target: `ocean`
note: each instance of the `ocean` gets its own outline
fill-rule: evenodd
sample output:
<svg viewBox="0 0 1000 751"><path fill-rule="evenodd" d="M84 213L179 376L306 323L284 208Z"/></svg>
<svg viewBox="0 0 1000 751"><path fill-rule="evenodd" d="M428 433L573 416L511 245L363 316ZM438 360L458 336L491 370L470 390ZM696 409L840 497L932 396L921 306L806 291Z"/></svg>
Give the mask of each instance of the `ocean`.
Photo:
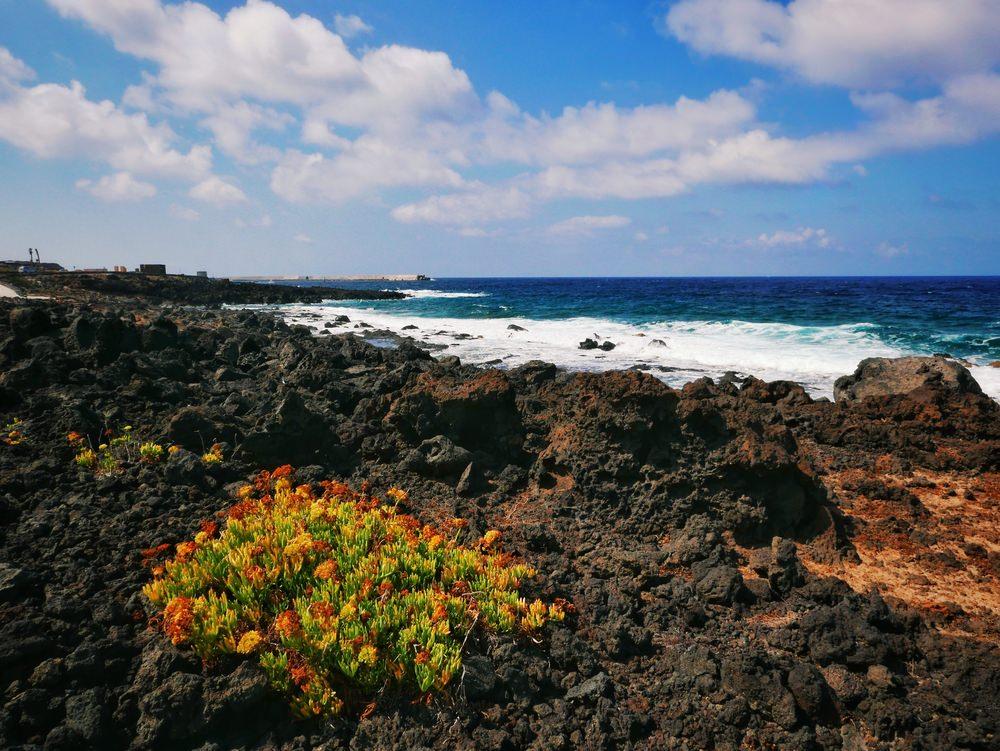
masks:
<svg viewBox="0 0 1000 751"><path fill-rule="evenodd" d="M405 300L282 306L288 321L320 325L344 314L352 320L329 331L365 333L355 327L360 321L442 347L436 354L454 354L466 362L512 367L537 358L572 370L642 368L675 387L702 376L717 378L730 371L767 380L786 379L801 382L814 397L831 396L834 379L851 372L865 357L944 353L966 360L983 390L1000 398L1000 369L987 364L1000 359L1000 277L782 278L452 278L415 282L336 282L337 286L371 289L396 289L412 295ZM611 351L579 349L586 337L616 345Z"/></svg>

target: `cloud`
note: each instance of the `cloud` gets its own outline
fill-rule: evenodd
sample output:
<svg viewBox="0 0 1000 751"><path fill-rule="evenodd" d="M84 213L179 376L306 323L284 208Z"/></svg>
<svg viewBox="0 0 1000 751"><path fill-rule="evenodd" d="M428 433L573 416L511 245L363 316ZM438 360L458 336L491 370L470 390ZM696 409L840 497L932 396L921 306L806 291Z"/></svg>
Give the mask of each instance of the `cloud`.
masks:
<svg viewBox="0 0 1000 751"><path fill-rule="evenodd" d="M479 227L462 227L454 231L461 236L472 238L480 238L494 236L496 232L491 232Z"/></svg>
<svg viewBox="0 0 1000 751"><path fill-rule="evenodd" d="M4 87L14 84L21 81L33 79L36 73L28 66L20 60L16 58L5 47L0 47L0 91Z"/></svg>
<svg viewBox="0 0 1000 751"><path fill-rule="evenodd" d="M927 203L931 206L939 209L950 210L969 210L975 208L975 204L969 201L962 199L958 199L938 194L931 194L927 196Z"/></svg>
<svg viewBox="0 0 1000 751"><path fill-rule="evenodd" d="M313 145L326 147L330 149L342 149L350 146L350 140L338 135L331 130L329 123L321 119L310 118L303 123L302 128L301 140L305 143Z"/></svg>
<svg viewBox="0 0 1000 751"><path fill-rule="evenodd" d="M245 228L249 227L266 229L271 227L273 224L273 220L270 214L266 213L248 220L239 217L234 220L234 224L240 228Z"/></svg>
<svg viewBox="0 0 1000 751"><path fill-rule="evenodd" d="M288 114L247 102L242 101L231 105L221 106L212 114L202 120L201 125L212 132L215 142L221 150L242 164L256 164L269 161L277 161L281 156L281 150L275 147L263 145L253 140L252 135L256 129L281 130L296 121Z"/></svg>
<svg viewBox="0 0 1000 751"><path fill-rule="evenodd" d="M765 233L760 234L752 244L766 248L789 247L812 245L822 248L831 247L832 239L826 229L805 227L793 231L779 230L769 235Z"/></svg>
<svg viewBox="0 0 1000 751"><path fill-rule="evenodd" d="M152 125L144 114L125 113L110 101L95 102L87 98L83 85L75 81L68 86L48 83L25 87L12 84L0 89L0 138L41 158L83 158L106 163L118 171L194 180L208 175L211 165L211 150L206 146L194 146L186 154L173 146L178 138L167 125ZM4 58L3 66L23 76L25 71Z"/></svg>
<svg viewBox="0 0 1000 751"><path fill-rule="evenodd" d="M877 254L887 259L892 259L909 254L908 243L896 243L882 242L876 249Z"/></svg>
<svg viewBox="0 0 1000 751"><path fill-rule="evenodd" d="M759 85L632 107L597 101L549 112L527 113L499 91L478 95L467 75L443 52L392 44L353 50L343 40L367 25L357 17L335 16L329 29L318 17L291 14L270 0L248 0L222 14L195 0L46 0L62 14L109 36L117 49L141 60L149 72L125 93L122 105L88 102L80 85L25 87L27 67L0 53L0 136L44 156L92 156L133 175L174 174L195 183L191 196L219 203L245 201L243 191L212 175L209 146L179 149L180 138L166 125L152 125L149 117L177 122L180 133L200 128L220 151L242 165L264 165L272 193L292 203L338 203L407 189L407 198L390 212L401 223L425 222L457 230L490 232L485 225L527 218L541 203L566 199L664 199L707 185L773 184L808 185L865 169L861 163L880 154L973 142L1000 132L1000 78L988 69L998 58L981 9L992 0L955 0L943 21L929 0L794 0L784 5L772 0L681 0L666 14L663 26L701 52L732 55L795 71L808 80L854 86L897 81L941 83L919 99L881 90L852 93L861 124L849 129L792 137L758 118ZM49 98L39 129L29 98ZM886 23L884 7L896 10L899 24ZM87 111L67 119L62 108ZM6 106L18 117L3 118Z"/></svg>
<svg viewBox="0 0 1000 751"><path fill-rule="evenodd" d="M192 208L175 204L171 204L170 209L170 214L176 218L186 221L197 221L200 217L200 213L196 210Z"/></svg>
<svg viewBox="0 0 1000 751"><path fill-rule="evenodd" d="M241 189L216 176L211 176L190 189L188 195L192 198L219 206L243 202L247 200L246 196Z"/></svg>
<svg viewBox="0 0 1000 751"><path fill-rule="evenodd" d="M857 88L889 88L911 83L942 82L959 75L988 71L1000 61L1000 27L995 0L793 0L787 4L772 0L681 0L662 18L662 29L701 53L725 55L793 71L810 82Z"/></svg>
<svg viewBox="0 0 1000 751"><path fill-rule="evenodd" d="M488 160L509 161L531 165L583 164L614 159L637 158L660 152L700 146L709 140L733 135L753 120L755 114L753 104L735 91L719 90L700 101L681 96L674 104L620 108L610 103L589 103L582 108L566 107L558 117L544 116L537 118L511 110L512 104L498 100L495 93L492 100L493 114L483 125L482 150Z"/></svg>
<svg viewBox="0 0 1000 751"><path fill-rule="evenodd" d="M336 14L334 17L334 27L337 33L342 37L346 39L352 38L361 34L367 34L373 32L373 27L366 23L358 15L346 15Z"/></svg>
<svg viewBox="0 0 1000 751"><path fill-rule="evenodd" d="M830 179L832 170L846 164L856 173L858 161L888 153L968 143L1000 133L1000 75L976 74L948 81L940 95L912 101L894 94L854 94L852 100L868 118L854 130L824 133L797 138L776 135L759 126L726 137L687 142L683 147L641 158L602 159L591 165L559 164L519 176L511 182L537 202L567 198L601 199L614 198L630 200L673 197L705 184L759 184L804 185Z"/></svg>
<svg viewBox="0 0 1000 751"><path fill-rule="evenodd" d="M354 54L340 36L311 15L293 16L271 1L251 0L220 15L201 3L166 4L156 0L138 0L129 3L92 0L48 0L63 16L80 20L110 37L118 50L152 62L157 70L125 95L129 103L146 111L168 111L178 116L197 116L221 149L243 163L277 162L270 182L280 196L293 201L339 201L389 186L457 186L461 181L449 166L455 156L425 148L426 134L420 129L428 121L460 118L462 112L477 112L481 106L465 73L453 66L447 54L398 45L386 45ZM289 147L283 151L257 142L253 135L260 129L281 129L301 118L303 143L344 151L334 159ZM330 125L362 130L361 136L352 142L334 134ZM340 18L353 32L361 31L360 20Z"/></svg>
<svg viewBox="0 0 1000 751"><path fill-rule="evenodd" d="M305 153L295 150L287 151L271 175L271 188L278 195L295 202L337 202L360 196L378 187L393 186L439 186L456 187L462 184L462 176L444 164L431 152L419 149L402 149L387 141L373 137L364 136L357 139L335 156L328 157L321 153Z"/></svg>
<svg viewBox="0 0 1000 751"><path fill-rule="evenodd" d="M871 122L862 128L854 139L862 146L861 152L866 155L891 151L926 148L943 145L965 144L1000 133L1000 74L984 73L958 77L944 84L940 95L912 101L892 93L852 94L852 102L871 118Z"/></svg>
<svg viewBox="0 0 1000 751"><path fill-rule="evenodd" d="M427 223L458 226L467 226L479 223L523 218L529 214L532 202L529 194L516 187L496 188L480 183L471 186L464 192L430 197L422 201L397 207L391 213L393 218L404 223Z"/></svg>
<svg viewBox="0 0 1000 751"><path fill-rule="evenodd" d="M551 225L546 230L547 234L554 236L585 237L593 237L597 231L621 228L631 224L631 218L618 215L584 215L570 218Z"/></svg>
<svg viewBox="0 0 1000 751"><path fill-rule="evenodd" d="M157 188L153 184L138 181L126 172L120 172L103 176L95 182L88 179L81 179L76 182L77 189L84 191L102 200L110 202L127 202L138 201L153 197L157 192Z"/></svg>
<svg viewBox="0 0 1000 751"><path fill-rule="evenodd" d="M300 233L295 235L293 239L297 242L303 244L313 244L314 240L308 235L303 233Z"/></svg>
<svg viewBox="0 0 1000 751"><path fill-rule="evenodd" d="M358 127L392 123L393 118L411 118L427 112L451 109L458 101L473 94L466 74L452 66L447 54L396 45L371 49L356 57L347 47L341 36L326 28L320 20L305 14L293 17L279 6L265 0L250 0L221 16L202 3L164 4L156 0L128 2L99 0L47 0L65 17L78 19L110 37L118 50L155 63L159 68L151 83L172 105L196 112L212 112L223 105L246 99L316 108L331 120Z"/></svg>

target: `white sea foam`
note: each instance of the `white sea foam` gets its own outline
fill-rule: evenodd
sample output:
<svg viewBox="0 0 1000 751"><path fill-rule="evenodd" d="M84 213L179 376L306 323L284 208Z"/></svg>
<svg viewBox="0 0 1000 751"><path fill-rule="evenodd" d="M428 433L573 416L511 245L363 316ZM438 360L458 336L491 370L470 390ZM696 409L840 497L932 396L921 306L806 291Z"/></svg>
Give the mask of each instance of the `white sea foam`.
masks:
<svg viewBox="0 0 1000 751"><path fill-rule="evenodd" d="M428 289L397 289L395 290L383 290L386 291L395 291L403 293L413 298L419 299L436 298L473 298L490 296L487 292L469 292L447 291Z"/></svg>
<svg viewBox="0 0 1000 751"><path fill-rule="evenodd" d="M1000 400L1000 367L994 367L987 365L975 365L969 368L970 372L979 384L984 392L996 399Z"/></svg>
<svg viewBox="0 0 1000 751"><path fill-rule="evenodd" d="M392 313L360 305L285 306L281 310L290 322L320 326L340 315L350 316L351 324L335 324L330 333L364 333L354 327L359 321L446 348L437 354L455 354L468 363L495 363L509 368L537 358L570 370L610 370L639 366L675 387L705 375L716 378L729 371L769 380L784 379L799 382L814 396L832 396L833 383L839 376L853 372L859 361L867 357L897 357L912 353L880 340L873 324L863 322L845 325L806 327L780 323L673 321L636 325L589 317L554 320L515 318L434 318ZM976 365L971 371L987 393L1000 398L1000 369ZM616 344L611 352L578 349L585 337ZM472 335L473 339L456 339L459 334ZM511 323L527 330L509 330ZM402 330L404 326L417 326L417 330Z"/></svg>

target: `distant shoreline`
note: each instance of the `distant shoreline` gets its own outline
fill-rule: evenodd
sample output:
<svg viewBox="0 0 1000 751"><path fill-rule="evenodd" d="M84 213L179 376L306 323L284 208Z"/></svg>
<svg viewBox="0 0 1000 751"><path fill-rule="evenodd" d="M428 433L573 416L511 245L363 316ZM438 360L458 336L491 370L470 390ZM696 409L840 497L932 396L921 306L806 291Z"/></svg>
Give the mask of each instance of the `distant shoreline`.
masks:
<svg viewBox="0 0 1000 751"><path fill-rule="evenodd" d="M258 276L232 276L228 278L234 281L243 282L247 281L258 282L318 281L322 282L339 281L374 281L397 282L430 281L429 277L422 274L407 275L352 275L330 276L296 275Z"/></svg>

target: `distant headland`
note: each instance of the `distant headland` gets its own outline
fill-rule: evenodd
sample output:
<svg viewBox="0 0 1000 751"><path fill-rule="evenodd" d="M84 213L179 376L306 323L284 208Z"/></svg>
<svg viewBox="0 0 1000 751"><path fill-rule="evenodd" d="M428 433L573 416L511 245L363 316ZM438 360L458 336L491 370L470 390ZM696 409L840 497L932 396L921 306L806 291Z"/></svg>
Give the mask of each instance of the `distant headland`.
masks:
<svg viewBox="0 0 1000 751"><path fill-rule="evenodd" d="M352 275L318 276L308 275L234 276L229 278L235 281L280 281L284 282L317 281L327 282L334 281L369 281L400 282L427 281L431 278L422 274L397 274L395 275Z"/></svg>

